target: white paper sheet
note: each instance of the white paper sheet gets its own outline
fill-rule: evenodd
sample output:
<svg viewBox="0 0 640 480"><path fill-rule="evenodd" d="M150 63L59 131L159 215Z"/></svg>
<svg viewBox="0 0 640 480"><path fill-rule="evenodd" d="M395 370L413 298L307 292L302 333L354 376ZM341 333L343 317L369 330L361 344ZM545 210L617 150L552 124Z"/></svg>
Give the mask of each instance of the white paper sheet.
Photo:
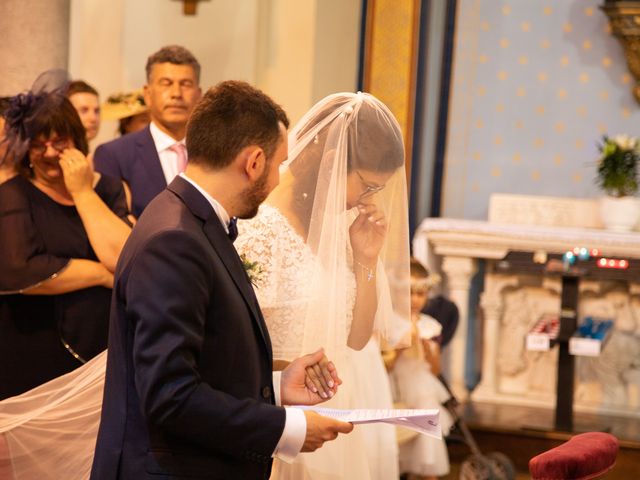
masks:
<svg viewBox="0 0 640 480"><path fill-rule="evenodd" d="M386 423L404 427L439 439L442 438L441 429L439 423L439 409L354 409L350 410L342 409L332 409L313 406L295 406L304 410L311 410L321 415L333 418L338 420L355 424L380 423Z"/></svg>

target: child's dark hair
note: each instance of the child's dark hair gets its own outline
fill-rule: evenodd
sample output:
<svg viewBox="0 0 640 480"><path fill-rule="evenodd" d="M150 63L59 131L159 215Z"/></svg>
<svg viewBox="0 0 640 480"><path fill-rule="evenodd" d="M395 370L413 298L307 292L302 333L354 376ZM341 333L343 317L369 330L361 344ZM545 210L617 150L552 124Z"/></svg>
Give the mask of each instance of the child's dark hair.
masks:
<svg viewBox="0 0 640 480"><path fill-rule="evenodd" d="M411 257L410 262L410 274L412 277L423 278L425 279L429 277L429 271L415 258Z"/></svg>

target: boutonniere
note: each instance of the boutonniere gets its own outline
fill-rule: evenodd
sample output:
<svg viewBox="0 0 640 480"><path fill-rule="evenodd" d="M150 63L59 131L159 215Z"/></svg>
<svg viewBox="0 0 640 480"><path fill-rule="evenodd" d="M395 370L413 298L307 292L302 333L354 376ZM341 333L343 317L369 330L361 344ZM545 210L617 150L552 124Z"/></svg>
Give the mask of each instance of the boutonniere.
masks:
<svg viewBox="0 0 640 480"><path fill-rule="evenodd" d="M244 253L239 255L245 271L251 283L254 287L258 288L261 282L261 276L263 272L262 266L258 262L254 262L248 259Z"/></svg>

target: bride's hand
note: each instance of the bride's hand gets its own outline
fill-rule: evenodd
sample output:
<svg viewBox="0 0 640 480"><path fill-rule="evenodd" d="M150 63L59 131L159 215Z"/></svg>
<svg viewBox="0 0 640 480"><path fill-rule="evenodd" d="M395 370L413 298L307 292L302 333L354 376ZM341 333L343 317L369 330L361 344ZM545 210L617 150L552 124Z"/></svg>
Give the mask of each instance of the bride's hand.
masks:
<svg viewBox="0 0 640 480"><path fill-rule="evenodd" d="M334 396L338 389L338 385L342 383L333 364L327 360L323 363L326 358L322 348L311 354L305 355L292 361L290 365L282 371L281 382L281 405L313 405L325 401ZM324 378L327 384L333 384L329 389L325 396L320 395L320 390L314 392L309 386L307 375L312 371ZM320 366L320 370L316 371L316 366Z"/></svg>
<svg viewBox="0 0 640 480"><path fill-rule="evenodd" d="M358 204L359 214L352 224L349 230L354 259L362 263L366 263L367 267L374 268L379 253L384 243L387 227L386 219L383 212L377 208L376 204Z"/></svg>

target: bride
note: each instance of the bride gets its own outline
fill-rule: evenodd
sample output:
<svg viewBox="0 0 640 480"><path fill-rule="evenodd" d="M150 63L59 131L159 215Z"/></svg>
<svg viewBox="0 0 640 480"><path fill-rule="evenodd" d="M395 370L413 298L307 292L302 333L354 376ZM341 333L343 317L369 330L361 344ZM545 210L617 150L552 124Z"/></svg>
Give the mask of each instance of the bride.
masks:
<svg viewBox="0 0 640 480"><path fill-rule="evenodd" d="M343 381L338 395L325 406L340 408L391 408L388 382L373 333L385 334L391 318L399 316L409 319L409 265L406 186L402 138L398 124L388 109L371 95L360 93L330 95L311 109L290 133L290 158L283 173L282 180L254 221L246 223L236 243L245 256L248 272L257 289L273 343L274 358L285 362L321 345L337 367ZM0 477L15 480L38 478L88 478L99 424L106 356L104 352L80 368L21 395L0 402ZM358 426L351 435L324 446L318 453L298 455L299 461L292 465L275 462L273 479L398 479L395 431L384 425ZM391 278L396 289L388 289L387 278Z"/></svg>
<svg viewBox="0 0 640 480"><path fill-rule="evenodd" d="M289 159L284 166L280 183L262 206L257 218L239 223L239 235L235 245L249 269L271 337L276 368L314 347L323 345L344 379L339 394L325 406L337 408L392 408L390 389L374 333L384 334L392 318L399 315L409 319L409 292L407 203L402 136L397 122L387 107L371 95L364 93L342 93L329 96L314 106L290 132ZM399 477L395 430L387 425L358 426L348 437L338 439L315 453L299 455L293 465L275 461L272 479L390 479ZM389 290L387 277L400 289Z"/></svg>

